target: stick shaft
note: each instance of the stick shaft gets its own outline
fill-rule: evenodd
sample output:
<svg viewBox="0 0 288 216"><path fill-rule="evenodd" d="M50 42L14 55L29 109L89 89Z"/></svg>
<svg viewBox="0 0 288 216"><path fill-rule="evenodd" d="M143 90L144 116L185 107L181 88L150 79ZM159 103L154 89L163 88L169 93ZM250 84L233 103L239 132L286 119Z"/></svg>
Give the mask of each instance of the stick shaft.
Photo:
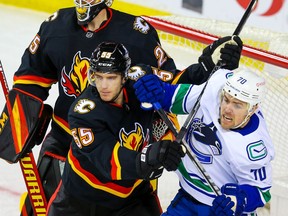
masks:
<svg viewBox="0 0 288 216"><path fill-rule="evenodd" d="M237 26L233 34L234 35L239 35L242 30L242 28L243 28L251 13L258 0L251 0L246 10L245 11L245 12Z"/></svg>
<svg viewBox="0 0 288 216"><path fill-rule="evenodd" d="M6 99L7 99L9 91L9 89L6 77L4 71L3 66L1 60L0 62L0 80L3 91L5 98Z"/></svg>

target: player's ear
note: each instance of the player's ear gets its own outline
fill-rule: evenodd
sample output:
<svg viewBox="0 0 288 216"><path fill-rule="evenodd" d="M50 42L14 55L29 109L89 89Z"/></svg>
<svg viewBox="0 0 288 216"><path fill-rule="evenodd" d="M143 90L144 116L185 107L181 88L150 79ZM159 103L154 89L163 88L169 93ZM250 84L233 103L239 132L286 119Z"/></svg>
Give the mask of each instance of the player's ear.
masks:
<svg viewBox="0 0 288 216"><path fill-rule="evenodd" d="M126 83L127 79L126 77L122 77L122 85L124 85Z"/></svg>

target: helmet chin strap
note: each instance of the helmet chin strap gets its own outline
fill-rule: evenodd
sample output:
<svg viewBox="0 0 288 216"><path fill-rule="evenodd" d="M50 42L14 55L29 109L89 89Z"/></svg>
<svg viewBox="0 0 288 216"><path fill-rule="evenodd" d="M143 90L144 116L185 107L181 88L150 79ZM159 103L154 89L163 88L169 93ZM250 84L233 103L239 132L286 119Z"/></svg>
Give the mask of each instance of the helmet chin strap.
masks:
<svg viewBox="0 0 288 216"><path fill-rule="evenodd" d="M247 122L254 112L253 107L256 106L257 106L257 104L255 105L248 104L248 112L244 119L241 123L236 126L235 126L230 129L236 129L242 127L246 122L247 124ZM220 121L220 117L219 120L219 122L221 125ZM219 113L220 111L220 106L219 108Z"/></svg>
<svg viewBox="0 0 288 216"><path fill-rule="evenodd" d="M238 125L232 128L233 129L241 128L244 124L246 124L254 112L253 109L254 106L257 106L255 105L252 106L250 103L249 105L248 113L242 122Z"/></svg>
<svg viewBox="0 0 288 216"><path fill-rule="evenodd" d="M240 124L236 126L231 128L232 129L236 129L242 127L246 122L247 124L247 122L251 116L249 112L244 119Z"/></svg>

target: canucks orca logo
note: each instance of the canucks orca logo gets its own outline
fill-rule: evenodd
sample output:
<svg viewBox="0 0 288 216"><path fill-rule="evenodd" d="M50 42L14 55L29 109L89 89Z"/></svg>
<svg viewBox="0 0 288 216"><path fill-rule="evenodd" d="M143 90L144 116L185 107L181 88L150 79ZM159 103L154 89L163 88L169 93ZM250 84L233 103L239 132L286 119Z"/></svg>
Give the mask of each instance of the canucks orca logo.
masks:
<svg viewBox="0 0 288 216"><path fill-rule="evenodd" d="M222 153L222 146L220 141L216 133L217 129L213 123L213 122L207 125L203 123L203 119L195 118L192 123L188 130L187 135L187 141L190 146L192 150L196 155L199 160L203 163L209 164L213 162L213 155L221 155ZM210 147L213 154L207 153L207 149L206 152L205 154L205 149L198 145L197 144L198 148L193 144L196 142L201 143Z"/></svg>

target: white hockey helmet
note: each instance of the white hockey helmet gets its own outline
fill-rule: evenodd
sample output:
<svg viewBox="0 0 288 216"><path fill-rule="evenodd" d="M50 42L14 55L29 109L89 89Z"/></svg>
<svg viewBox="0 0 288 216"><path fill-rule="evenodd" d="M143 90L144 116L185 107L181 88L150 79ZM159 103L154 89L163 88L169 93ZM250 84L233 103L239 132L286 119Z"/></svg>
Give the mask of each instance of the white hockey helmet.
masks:
<svg viewBox="0 0 288 216"><path fill-rule="evenodd" d="M261 77L256 74L246 70L241 70L243 71L236 72L230 77L227 80L222 90L226 92L230 95L240 100L249 104L249 106L248 110L249 110L255 105L261 102L264 97L265 93L265 78Z"/></svg>
<svg viewBox="0 0 288 216"><path fill-rule="evenodd" d="M112 5L113 1L114 0L74 0L74 1L76 8L76 12L79 26L80 25L85 25L92 21L98 14L101 10Z"/></svg>

